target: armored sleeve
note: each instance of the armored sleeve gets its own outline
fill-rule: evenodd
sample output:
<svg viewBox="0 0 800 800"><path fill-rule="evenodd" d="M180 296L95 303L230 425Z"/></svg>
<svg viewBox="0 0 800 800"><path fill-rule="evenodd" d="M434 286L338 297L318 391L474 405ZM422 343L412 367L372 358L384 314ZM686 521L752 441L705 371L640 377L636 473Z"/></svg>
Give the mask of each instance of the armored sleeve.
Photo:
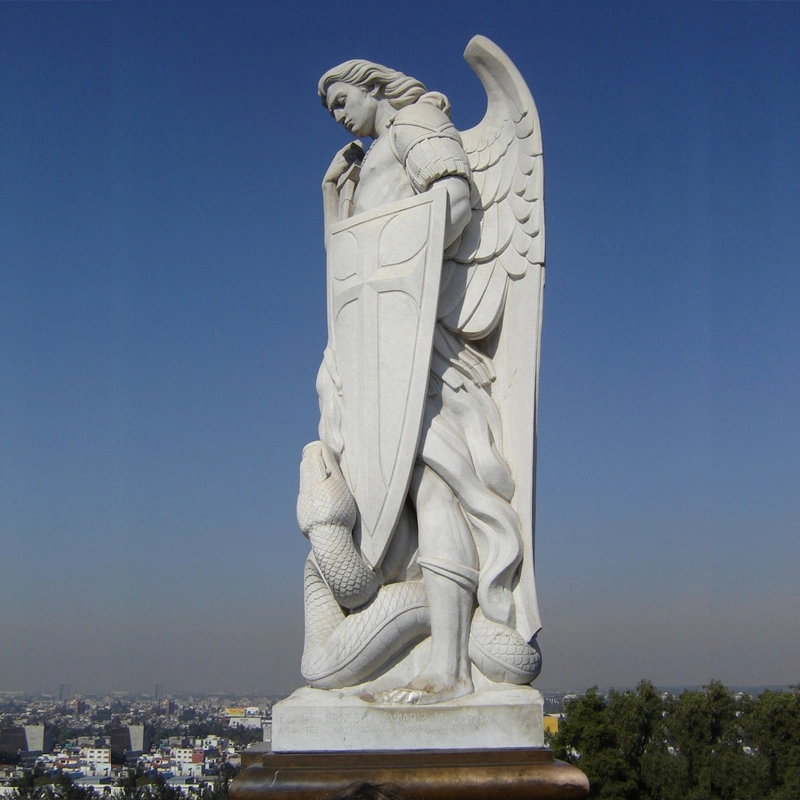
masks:
<svg viewBox="0 0 800 800"><path fill-rule="evenodd" d="M422 193L435 181L446 176L458 176L471 181L471 172L469 162L463 148L459 134L447 115L431 103L421 101L399 111L392 125L392 147L398 159L403 165L415 192Z"/></svg>

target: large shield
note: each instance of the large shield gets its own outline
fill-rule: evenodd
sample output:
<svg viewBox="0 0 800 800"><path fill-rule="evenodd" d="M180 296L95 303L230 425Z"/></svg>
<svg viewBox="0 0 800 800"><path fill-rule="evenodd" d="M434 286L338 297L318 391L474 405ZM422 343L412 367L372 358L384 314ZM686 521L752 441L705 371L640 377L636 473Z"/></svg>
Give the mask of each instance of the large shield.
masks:
<svg viewBox="0 0 800 800"><path fill-rule="evenodd" d="M328 249L328 305L329 343L334 348L341 386L343 453L342 468L360 511L362 555L376 568L382 560L406 497L417 452L426 398L442 262L447 194L442 186L430 191L332 225Z"/></svg>

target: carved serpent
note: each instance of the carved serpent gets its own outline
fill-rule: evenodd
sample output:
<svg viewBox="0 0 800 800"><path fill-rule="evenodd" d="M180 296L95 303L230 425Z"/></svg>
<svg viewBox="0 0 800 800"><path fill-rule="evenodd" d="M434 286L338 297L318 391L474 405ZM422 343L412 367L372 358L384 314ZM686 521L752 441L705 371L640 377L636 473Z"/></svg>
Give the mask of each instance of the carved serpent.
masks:
<svg viewBox="0 0 800 800"><path fill-rule="evenodd" d="M301 672L311 685L327 689L356 685L370 679L379 669L401 653L405 648L430 634L430 622L427 598L422 580L412 580L383 584L383 577L368 567L356 549L352 535L357 515L357 509L333 451L322 442L313 442L304 449L301 463L297 515L300 528L310 540L313 549L305 564L304 585L306 627ZM541 658L538 647L527 643L516 630L487 619L478 607L471 624L469 656L481 672L493 681L520 684L530 683L538 674Z"/></svg>

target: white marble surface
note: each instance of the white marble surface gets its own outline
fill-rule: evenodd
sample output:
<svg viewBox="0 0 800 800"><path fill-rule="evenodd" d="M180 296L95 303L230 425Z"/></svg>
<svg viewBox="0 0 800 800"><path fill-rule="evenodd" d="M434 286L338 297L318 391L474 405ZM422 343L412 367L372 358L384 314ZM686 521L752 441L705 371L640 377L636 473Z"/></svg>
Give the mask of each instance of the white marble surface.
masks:
<svg viewBox="0 0 800 800"><path fill-rule="evenodd" d="M543 747L542 694L530 687L509 686L485 692L476 692L468 697L427 706L403 705L380 705L364 701L348 692L303 688L273 707L273 752L292 752L465 749Z"/></svg>
<svg viewBox="0 0 800 800"><path fill-rule="evenodd" d="M537 110L524 80L506 55L485 37L474 37L464 55L487 91L487 113L476 127L459 133L452 125L448 98L409 76L370 61L348 61L328 71L319 82L319 96L334 118L354 136L373 140L367 150L359 139L336 153L322 180L328 272L328 342L317 380L320 408L319 440L304 448L297 521L313 547L304 572L306 633L302 673L312 686L332 692L384 677L424 640L426 659L409 678L382 682L376 706L349 712L370 719L342 734L352 747L374 745L365 729L396 745L395 727L405 747L450 731L451 746L518 746L532 735L522 722L508 730L494 710L471 731L468 709L477 704L484 677L498 689L492 706L508 710L506 684L527 685L538 676L542 661L536 638L540 625L533 570L533 482L544 253L542 148ZM423 726L393 724L391 707L437 706ZM298 731L331 726L310 711L298 715L292 733L311 746ZM435 725L438 709L453 721Z"/></svg>

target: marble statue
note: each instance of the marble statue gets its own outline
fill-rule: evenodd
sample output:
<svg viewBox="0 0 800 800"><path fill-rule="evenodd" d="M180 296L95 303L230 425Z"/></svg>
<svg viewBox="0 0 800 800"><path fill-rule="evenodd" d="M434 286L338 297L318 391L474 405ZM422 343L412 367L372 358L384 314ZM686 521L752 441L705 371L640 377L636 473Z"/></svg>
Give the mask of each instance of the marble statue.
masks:
<svg viewBox="0 0 800 800"><path fill-rule="evenodd" d="M485 37L474 37L464 56L483 84L488 98L487 113L477 126L461 133L451 124L448 98L406 75L368 61L348 61L324 74L318 85L321 102L355 139L335 155L322 181L328 273L328 343L317 379L321 413L319 439L304 448L297 519L312 545L304 576L306 628L302 673L311 686L323 689L354 687L367 702L389 705L446 703L490 688L529 685L539 673L542 658L535 638L540 627L533 568L533 510L536 404L544 265L543 171L539 118L527 85L506 55Z"/></svg>

